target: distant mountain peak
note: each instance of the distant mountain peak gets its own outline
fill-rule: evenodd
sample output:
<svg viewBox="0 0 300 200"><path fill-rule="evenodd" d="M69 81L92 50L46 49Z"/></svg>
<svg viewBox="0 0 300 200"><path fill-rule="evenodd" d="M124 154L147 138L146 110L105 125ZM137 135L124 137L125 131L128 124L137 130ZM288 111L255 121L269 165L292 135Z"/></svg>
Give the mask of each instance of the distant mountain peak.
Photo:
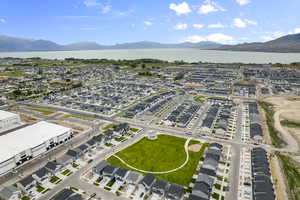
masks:
<svg viewBox="0 0 300 200"><path fill-rule="evenodd" d="M297 53L300 52L300 33L298 34L290 34L270 41L264 42L245 43L236 45L224 45L215 49L220 50L241 51L245 51L266 52L279 52L286 53L293 52Z"/></svg>

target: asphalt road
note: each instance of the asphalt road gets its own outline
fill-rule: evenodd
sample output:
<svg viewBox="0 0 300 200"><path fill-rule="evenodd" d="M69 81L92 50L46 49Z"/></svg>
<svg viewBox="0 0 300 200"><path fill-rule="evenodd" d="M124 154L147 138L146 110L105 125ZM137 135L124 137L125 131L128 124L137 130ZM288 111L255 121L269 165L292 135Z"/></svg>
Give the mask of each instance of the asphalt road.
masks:
<svg viewBox="0 0 300 200"><path fill-rule="evenodd" d="M236 144L232 144L232 152L231 161L230 180L230 186L228 194L226 196L226 200L236 200L238 199L239 181L240 163L241 149L241 145L237 143L241 143L242 123L242 108L239 106L238 108L236 122L236 132L235 136L233 140L237 142Z"/></svg>

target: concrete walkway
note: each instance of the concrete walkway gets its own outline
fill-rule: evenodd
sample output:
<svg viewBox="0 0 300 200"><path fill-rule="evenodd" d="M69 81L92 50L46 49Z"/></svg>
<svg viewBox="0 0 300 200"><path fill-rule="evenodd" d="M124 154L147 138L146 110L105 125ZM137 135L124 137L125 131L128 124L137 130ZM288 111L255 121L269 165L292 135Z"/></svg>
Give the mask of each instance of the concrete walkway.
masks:
<svg viewBox="0 0 300 200"><path fill-rule="evenodd" d="M112 155L115 157L120 160L123 164L127 166L127 167L139 172L145 173L158 174L165 174L169 173L174 172L182 168L188 163L189 159L188 145L191 139L192 138L188 138L185 143L184 147L186 155L186 159L184 163L180 166L174 169L166 171L158 172L149 171L145 170L138 169L132 166L127 163L122 159L116 155Z"/></svg>

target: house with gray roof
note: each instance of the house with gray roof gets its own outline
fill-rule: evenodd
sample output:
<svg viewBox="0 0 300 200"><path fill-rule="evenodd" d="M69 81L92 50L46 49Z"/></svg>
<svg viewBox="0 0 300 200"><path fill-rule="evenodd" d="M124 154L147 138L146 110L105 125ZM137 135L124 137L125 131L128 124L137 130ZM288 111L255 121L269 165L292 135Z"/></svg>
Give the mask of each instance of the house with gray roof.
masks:
<svg viewBox="0 0 300 200"><path fill-rule="evenodd" d="M210 199L211 191L211 186L204 182L196 182L194 185L193 189L192 187L192 194L199 197L206 199Z"/></svg>
<svg viewBox="0 0 300 200"><path fill-rule="evenodd" d="M168 189L166 195L166 199L169 200L179 200L181 199L183 195L184 189L182 186L175 184L171 184Z"/></svg>
<svg viewBox="0 0 300 200"><path fill-rule="evenodd" d="M45 168L49 171L54 175L59 172L60 172L61 168L62 170L62 165L56 162L52 161L48 162L45 166Z"/></svg>
<svg viewBox="0 0 300 200"><path fill-rule="evenodd" d="M167 182L163 180L157 179L153 185L151 190L153 194L155 194L160 197L163 197L165 194L168 188L168 184L169 186L168 182Z"/></svg>
<svg viewBox="0 0 300 200"><path fill-rule="evenodd" d="M93 166L92 172L97 175L100 176L102 176L102 172L105 167L109 165L104 159L103 161L102 161L99 163L94 167Z"/></svg>
<svg viewBox="0 0 300 200"><path fill-rule="evenodd" d="M40 169L33 173L32 177L36 180L38 184L42 184L48 180L52 175L52 174L49 170L48 171L46 167L44 167Z"/></svg>
<svg viewBox="0 0 300 200"><path fill-rule="evenodd" d="M30 175L26 177L21 180L17 183L17 187L22 190L22 191L26 193L32 188L35 186L36 186L37 181L31 176L33 175Z"/></svg>
<svg viewBox="0 0 300 200"><path fill-rule="evenodd" d="M142 177L142 175L136 172L130 171L129 172L126 178L126 183L134 185L138 184Z"/></svg>

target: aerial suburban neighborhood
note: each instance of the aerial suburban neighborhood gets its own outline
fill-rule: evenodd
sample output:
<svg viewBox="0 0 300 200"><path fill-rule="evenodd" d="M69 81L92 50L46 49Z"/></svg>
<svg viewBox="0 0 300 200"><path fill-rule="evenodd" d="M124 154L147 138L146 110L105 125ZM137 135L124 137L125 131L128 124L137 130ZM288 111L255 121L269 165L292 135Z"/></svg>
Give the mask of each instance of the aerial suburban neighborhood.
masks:
<svg viewBox="0 0 300 200"><path fill-rule="evenodd" d="M85 199L122 200L130 199L139 200L268 200L297 199L299 195L299 168L297 168L299 147L299 105L300 71L295 67L287 65L269 64L228 64L169 62L152 59L142 59L129 61L98 59L89 60L75 59L56 60L36 58L19 59L15 58L0 58L0 199L7 200L75 200Z"/></svg>

